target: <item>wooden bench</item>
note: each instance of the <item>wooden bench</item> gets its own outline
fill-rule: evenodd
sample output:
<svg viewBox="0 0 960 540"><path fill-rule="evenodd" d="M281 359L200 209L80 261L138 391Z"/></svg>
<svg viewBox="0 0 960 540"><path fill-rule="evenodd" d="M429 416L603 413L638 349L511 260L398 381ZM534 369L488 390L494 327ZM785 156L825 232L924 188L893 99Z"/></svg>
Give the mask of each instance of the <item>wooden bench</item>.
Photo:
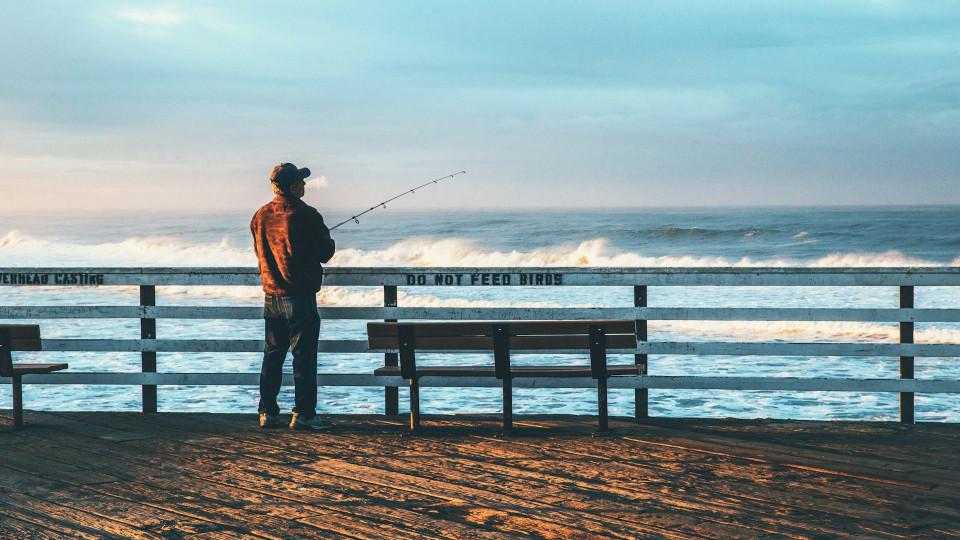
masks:
<svg viewBox="0 0 960 540"><path fill-rule="evenodd" d="M368 322L368 343L370 349L399 349L400 366L384 366L375 370L375 375L398 375L408 380L410 388L410 431L418 430L420 422L419 397L419 378L425 376L462 377L495 377L503 382L503 429L508 432L512 427L512 379L522 377L590 377L597 380L599 431L608 430L607 397L607 380L608 376L640 374L636 364L607 366L607 349L636 349L635 320L585 320L577 321L428 322L406 323L384 322ZM510 366L510 352L526 350L558 351L563 350L589 350L590 365ZM493 350L494 366L417 366L416 351L478 351Z"/></svg>
<svg viewBox="0 0 960 540"><path fill-rule="evenodd" d="M65 363L25 364L13 364L12 351L41 351L40 327L36 325L0 325L0 377L12 377L13 411L14 430L23 427L22 376L26 374L43 374L66 369L69 365Z"/></svg>

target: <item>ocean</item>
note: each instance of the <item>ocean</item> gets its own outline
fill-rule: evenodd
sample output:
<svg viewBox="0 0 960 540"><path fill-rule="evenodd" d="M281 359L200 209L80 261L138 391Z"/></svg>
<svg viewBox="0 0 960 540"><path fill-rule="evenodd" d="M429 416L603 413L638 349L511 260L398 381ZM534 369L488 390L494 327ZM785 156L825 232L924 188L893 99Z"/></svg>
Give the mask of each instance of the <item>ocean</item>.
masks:
<svg viewBox="0 0 960 540"><path fill-rule="evenodd" d="M960 206L934 207L818 208L762 208L509 211L376 211L333 232L339 247L332 266L645 266L789 266L812 267L892 266L960 266ZM143 214L61 215L0 215L0 267L55 266L255 266L248 227L251 211L210 215ZM897 394L862 393L651 390L650 411L655 416L888 420L897 419ZM897 307L897 289L886 287L650 287L648 304L659 307ZM701 356L650 356L651 375L758 376L897 378L897 358ZM896 323L651 321L650 340L703 341L897 342ZM633 305L630 287L494 288L400 288L400 306L591 306L614 307ZM139 390L132 387L35 385L27 390L27 408L57 410L139 410ZM136 305L138 291L132 287L63 288L0 287L0 305ZM159 405L163 411L256 412L257 388L212 387L161 387ZM260 306L263 294L255 287L158 287L158 305ZM158 353L160 372L258 372L260 359L255 353ZM517 414L545 412L595 414L595 393L587 389L515 390L514 407ZM191 339L262 339L262 321L159 321L157 337ZM427 389L422 391L423 413L493 413L500 410L498 389ZM138 320L38 320L45 338L138 338ZM140 353L23 353L22 360L67 361L75 371L139 371ZM334 413L381 413L383 389L329 387L320 389L319 411ZM960 421L960 395L920 394L916 406L917 421ZM321 306L377 306L382 302L382 290L371 287L326 287L319 295ZM320 354L320 372L367 373L382 362L382 354ZM960 308L960 291L946 287L917 287L915 307ZM957 358L917 358L917 378L960 379ZM960 324L917 323L916 343L960 343ZM321 339L365 339L363 321L324 321ZM633 414L633 391L612 390L611 415ZM479 358L435 356L434 362L476 363ZM518 359L528 363L560 362L562 356ZM341 212L324 212L330 225L350 216ZM0 386L0 408L10 402L9 385ZM292 388L283 388L280 405L292 406Z"/></svg>

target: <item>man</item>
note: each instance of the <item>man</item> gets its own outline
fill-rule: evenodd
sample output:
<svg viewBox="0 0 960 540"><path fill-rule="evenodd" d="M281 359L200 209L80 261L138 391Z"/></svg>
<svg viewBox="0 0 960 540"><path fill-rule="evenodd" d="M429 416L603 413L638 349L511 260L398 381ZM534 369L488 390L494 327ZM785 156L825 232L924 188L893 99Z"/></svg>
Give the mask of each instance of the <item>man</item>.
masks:
<svg viewBox="0 0 960 540"><path fill-rule="evenodd" d="M323 274L322 263L329 262L335 251L335 243L317 210L302 201L305 189L305 179L311 174L308 168L299 169L291 163L281 163L273 168L270 179L276 197L256 212L250 224L264 292L265 343L260 382L259 423L261 428L280 427L277 397L282 383L282 368L288 349L292 349L295 390L295 405L289 427L293 429L323 430L333 426L316 416L317 388L317 346L321 322L317 310L316 294L321 288Z"/></svg>

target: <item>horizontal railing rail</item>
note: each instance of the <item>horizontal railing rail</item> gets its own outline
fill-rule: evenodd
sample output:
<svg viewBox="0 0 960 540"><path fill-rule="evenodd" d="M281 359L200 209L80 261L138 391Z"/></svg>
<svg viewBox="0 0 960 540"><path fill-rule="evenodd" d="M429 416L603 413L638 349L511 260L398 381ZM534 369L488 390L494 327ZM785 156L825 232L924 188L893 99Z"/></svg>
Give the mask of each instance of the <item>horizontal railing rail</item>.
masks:
<svg viewBox="0 0 960 540"><path fill-rule="evenodd" d="M448 267L338 267L325 270L325 284L343 286L693 286L960 286L960 267L836 268L739 267L733 268L601 268L558 267L554 268ZM8 267L0 269L0 285L98 285L109 286L236 285L259 286L259 273L253 268L210 267L206 268L92 268Z"/></svg>
<svg viewBox="0 0 960 540"><path fill-rule="evenodd" d="M609 387L636 389L637 416L647 416L647 389L697 389L872 392L900 392L901 421L913 422L913 393L960 393L960 381L913 378L914 357L960 357L960 343L913 343L914 323L960 323L960 308L914 308L915 286L960 286L960 268L634 268L386 268L364 268L327 268L325 285L383 287L384 307L320 307L318 312L323 319L364 321L379 320L482 320L635 319L639 341L637 348L610 350L614 354L632 354L640 368L640 376L613 378ZM142 372L65 372L24 378L30 384L142 385L145 411L156 411L156 387L166 385L257 385L258 373L157 373L156 353L255 353L263 350L261 339L169 339L156 336L156 320L261 320L263 308L242 306L156 306L157 286L259 286L259 276L255 268L13 268L0 268L0 286L38 287L138 286L141 305L126 306L108 305L0 305L0 320L129 319L140 320L140 339L42 339L44 352L125 352L142 354ZM647 307L647 288L661 286L707 286L898 287L899 308L692 307ZM648 355L831 357L894 357L900 360L900 379L868 379L649 375ZM899 342L740 342L647 340L649 321L817 321L899 323ZM634 307L396 307L398 287L566 287L571 286L631 287ZM320 385L386 387L386 411L396 413L396 388L404 383L399 378L360 373L318 375ZM386 365L396 365L396 350L368 348L366 339L323 339L318 344L320 353L382 354ZM587 388L596 384L589 378L529 378L515 381L516 388ZM425 377L422 386L498 386L494 379ZM587 351L523 351L527 354L579 354Z"/></svg>
<svg viewBox="0 0 960 540"><path fill-rule="evenodd" d="M617 376L610 379L608 386L615 389L691 389L880 392L960 393L960 381L951 380L897 379L879 379L760 377L647 376ZM61 372L44 375L24 375L24 382L29 384L138 385L166 385L257 386L259 381L259 373L174 373ZM318 385L325 386L367 387L402 386L407 382L399 377L367 374L319 374ZM588 377L524 377L514 379L513 388L596 388L596 380ZM428 376L421 378L421 386L436 387L500 387L502 382L488 377L456 377ZM294 380L288 375L284 380L285 385L292 386Z"/></svg>
<svg viewBox="0 0 960 540"><path fill-rule="evenodd" d="M427 320L486 320L619 319L723 321L826 321L849 322L960 322L960 309L835 308L634 308L628 307L606 308L455 308L433 307L322 307L317 310L323 319L372 320L387 318ZM172 319L262 319L262 307L158 306L0 306L0 319L145 318Z"/></svg>
<svg viewBox="0 0 960 540"><path fill-rule="evenodd" d="M641 342L636 349L608 349L609 354L656 354L722 356L838 356L862 357L884 356L953 357L960 356L960 344L839 343L737 342L658 342ZM263 340L221 339L42 339L43 351L80 352L170 352L193 353L231 352L262 352ZM393 349L367 349L367 340L320 340L319 353L387 353L398 352ZM567 355L586 354L588 350L532 350L515 351L512 355L533 354ZM454 350L433 350L423 354L460 353L490 353L489 349L458 349Z"/></svg>

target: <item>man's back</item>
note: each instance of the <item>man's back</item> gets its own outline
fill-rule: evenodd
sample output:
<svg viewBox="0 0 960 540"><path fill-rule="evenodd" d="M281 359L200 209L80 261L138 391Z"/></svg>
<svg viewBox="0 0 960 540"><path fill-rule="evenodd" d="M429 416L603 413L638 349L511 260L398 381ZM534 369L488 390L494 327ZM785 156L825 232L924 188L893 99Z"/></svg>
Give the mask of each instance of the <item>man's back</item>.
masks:
<svg viewBox="0 0 960 540"><path fill-rule="evenodd" d="M283 296L314 294L320 289L322 282L322 263L326 263L334 255L335 245L321 216L315 209L296 197L280 194L256 212L250 224L259 265L263 290L268 294Z"/></svg>

